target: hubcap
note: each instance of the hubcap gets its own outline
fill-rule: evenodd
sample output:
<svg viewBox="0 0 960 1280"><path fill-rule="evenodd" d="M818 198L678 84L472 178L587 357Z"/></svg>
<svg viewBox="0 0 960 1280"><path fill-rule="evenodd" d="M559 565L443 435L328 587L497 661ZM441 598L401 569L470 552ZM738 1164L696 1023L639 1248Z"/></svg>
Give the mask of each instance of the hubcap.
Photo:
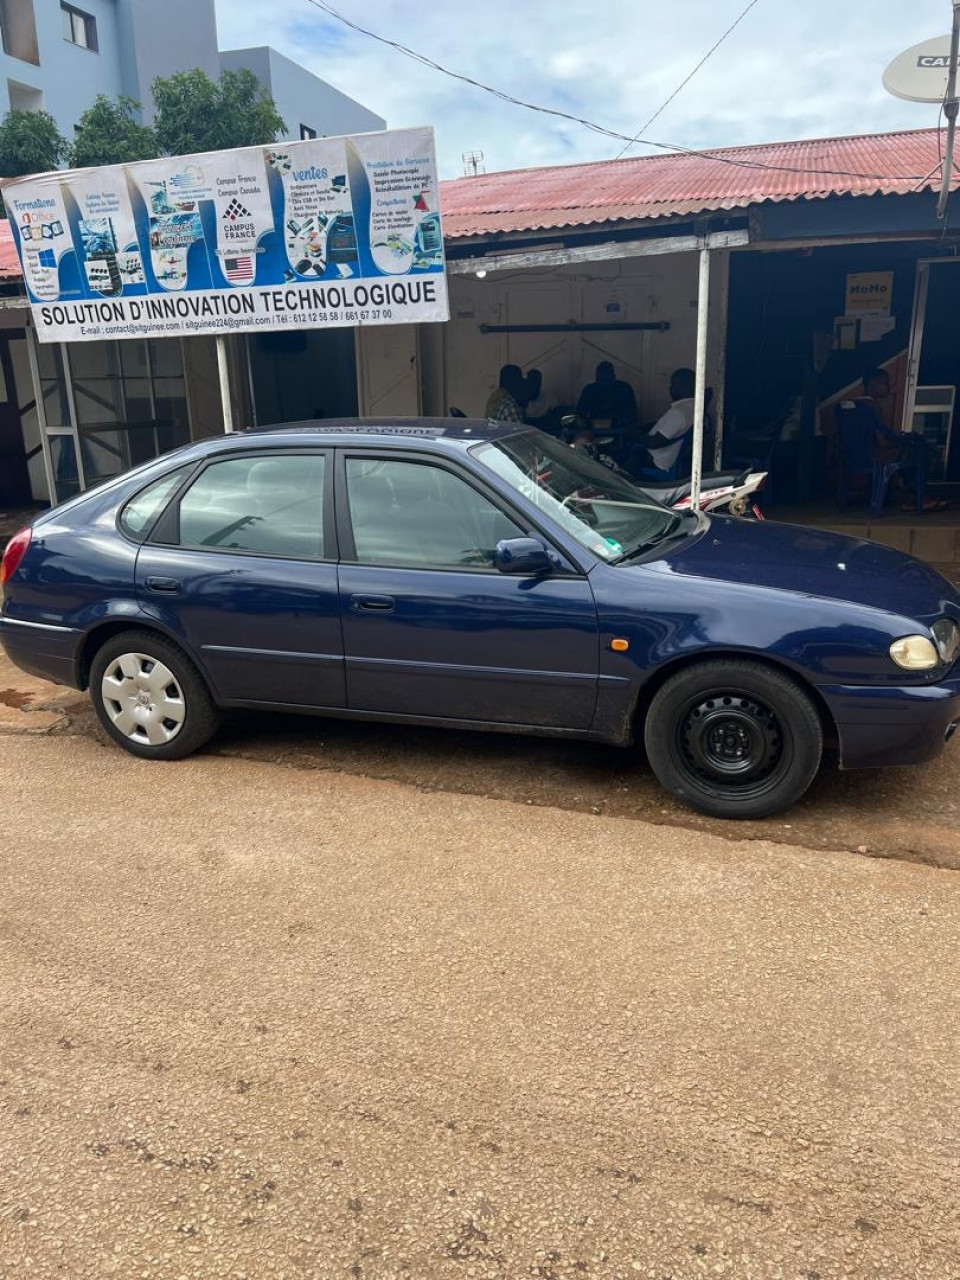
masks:
<svg viewBox="0 0 960 1280"><path fill-rule="evenodd" d="M151 746L160 746L174 739L182 727L186 713L185 701L180 685L171 670L162 663L148 655L128 652L112 661L103 676L101 690L103 704L113 724L121 733L132 741Z"/></svg>
<svg viewBox="0 0 960 1280"><path fill-rule="evenodd" d="M771 710L756 699L733 693L718 693L700 697L688 706L680 722L678 744L686 767L699 778L713 785L737 791L764 783L774 774L783 757L783 740L779 723Z"/></svg>

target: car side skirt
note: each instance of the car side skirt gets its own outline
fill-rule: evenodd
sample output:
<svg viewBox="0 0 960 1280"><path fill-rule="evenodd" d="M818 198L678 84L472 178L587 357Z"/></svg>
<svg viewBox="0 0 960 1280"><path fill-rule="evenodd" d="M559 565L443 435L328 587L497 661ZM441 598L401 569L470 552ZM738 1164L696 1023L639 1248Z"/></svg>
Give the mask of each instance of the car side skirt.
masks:
<svg viewBox="0 0 960 1280"><path fill-rule="evenodd" d="M406 724L450 729L467 730L515 735L611 742L610 736L594 730L580 730L538 725L396 714L336 707L304 706L294 704L270 703L245 700L222 700L217 704L227 710L235 709L286 713L297 715L350 720L361 720L379 723Z"/></svg>

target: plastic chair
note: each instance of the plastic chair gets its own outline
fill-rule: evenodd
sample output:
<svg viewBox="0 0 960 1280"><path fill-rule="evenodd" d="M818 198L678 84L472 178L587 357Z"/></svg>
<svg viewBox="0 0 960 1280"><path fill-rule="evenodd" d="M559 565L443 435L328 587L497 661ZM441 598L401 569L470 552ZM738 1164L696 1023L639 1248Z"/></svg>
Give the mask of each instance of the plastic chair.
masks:
<svg viewBox="0 0 960 1280"><path fill-rule="evenodd" d="M847 401L840 404L836 411L840 449L839 486L839 507L844 510L848 506L852 479L856 477L866 477L870 487L870 512L875 519L882 514L892 476L903 468L904 461L883 462L877 458L877 435L881 436L900 447L917 442L891 429L879 421L872 406L862 401ZM916 472L916 504L918 512L924 509L924 470L922 449L918 449Z"/></svg>

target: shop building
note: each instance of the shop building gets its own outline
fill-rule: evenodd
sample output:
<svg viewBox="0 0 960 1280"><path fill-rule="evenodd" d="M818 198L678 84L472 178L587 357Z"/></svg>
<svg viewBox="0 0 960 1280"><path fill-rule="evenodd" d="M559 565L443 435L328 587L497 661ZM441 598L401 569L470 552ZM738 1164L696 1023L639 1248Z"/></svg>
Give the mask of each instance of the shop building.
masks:
<svg viewBox="0 0 960 1280"><path fill-rule="evenodd" d="M936 129L877 136L823 140L484 175L441 185L452 315L449 324L266 334L229 340L238 424L349 414L480 414L504 362L542 370L548 400L573 405L600 360L609 359L636 393L641 423L652 423L667 406L669 375L678 366L694 366L701 337L706 384L713 388L705 464L749 457L771 468L775 500L836 505L829 439L833 405L858 391L864 371L879 364L891 371L895 393L887 409L893 426L924 427L934 484L960 483L960 446L953 423L960 367L953 337L960 287L956 250L960 213L950 208L946 227L935 219L940 142ZM15 258L0 265L8 293L0 365L13 370L25 461L0 502L39 501L71 482L71 447L78 456L75 483L92 480L179 441L222 430L212 338L70 345L43 351L29 341ZM28 407L37 385L42 413Z"/></svg>
<svg viewBox="0 0 960 1280"><path fill-rule="evenodd" d="M881 365L891 374L893 393L884 410L891 427L925 432L930 492L960 495L960 448L953 420L960 368L954 337L960 293L957 247L960 214L952 199L945 225L934 216L940 181L940 135L934 129L883 135L817 140L462 178L443 187L444 228L451 285L451 322L422 337L434 346L424 384L426 412L454 403L469 414L480 411L503 363L541 368L548 401L573 405L599 359L609 359L636 394L641 424L652 424L667 406L669 371L696 363L698 318L706 325L705 383L714 390L703 465L761 462L771 470L774 503L803 504L803 518L827 520L837 513L836 404L861 393L864 372ZM883 539L938 560L960 564L960 537L953 527L938 536L935 556L897 515ZM701 295L705 251L709 259L709 297Z"/></svg>

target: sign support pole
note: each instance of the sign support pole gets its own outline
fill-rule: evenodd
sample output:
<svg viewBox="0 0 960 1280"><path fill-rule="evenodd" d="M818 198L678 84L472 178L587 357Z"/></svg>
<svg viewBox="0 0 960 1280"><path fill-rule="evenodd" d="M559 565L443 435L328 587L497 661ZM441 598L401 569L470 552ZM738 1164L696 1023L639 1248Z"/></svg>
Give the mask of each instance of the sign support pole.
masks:
<svg viewBox="0 0 960 1280"><path fill-rule="evenodd" d="M215 339L224 428L224 433L231 433L235 431L229 376L228 354L225 335L217 335Z"/></svg>
<svg viewBox="0 0 960 1280"><path fill-rule="evenodd" d="M700 250L699 273L695 390L691 482L691 510L698 512L702 481L705 407L710 279L710 249L705 246Z"/></svg>
<svg viewBox="0 0 960 1280"><path fill-rule="evenodd" d="M946 217L948 199L952 182L957 119L960 108L957 98L957 59L960 48L960 0L953 0L953 20L951 36L948 83L943 108L947 121L947 134L944 150L941 181L941 188L936 211L938 220L942 220Z"/></svg>

